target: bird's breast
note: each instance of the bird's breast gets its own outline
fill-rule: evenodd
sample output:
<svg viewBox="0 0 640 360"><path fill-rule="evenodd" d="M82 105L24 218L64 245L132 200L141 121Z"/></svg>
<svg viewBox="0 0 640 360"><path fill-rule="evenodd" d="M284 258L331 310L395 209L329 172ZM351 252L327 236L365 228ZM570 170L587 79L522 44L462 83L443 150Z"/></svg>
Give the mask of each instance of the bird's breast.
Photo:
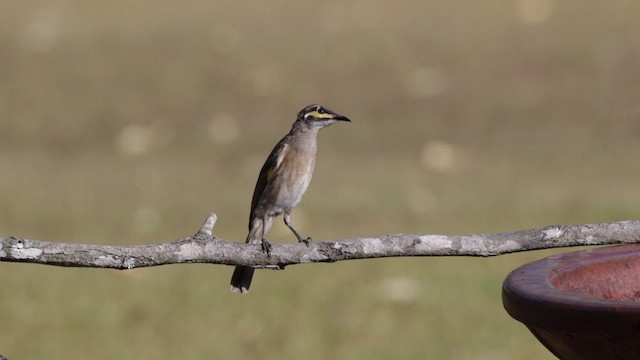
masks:
<svg viewBox="0 0 640 360"><path fill-rule="evenodd" d="M265 215L275 216L289 212L299 204L310 183L315 166L316 148L315 136L299 136L291 138L284 137L273 159L273 165L266 171L265 185L259 196L255 207L252 211L252 217L261 217Z"/></svg>
<svg viewBox="0 0 640 360"><path fill-rule="evenodd" d="M315 163L315 152L303 151L307 149L301 151L297 149L292 149L283 160L279 173L280 184L277 184L278 189L277 204L285 212L290 210L299 204L310 183L313 174Z"/></svg>

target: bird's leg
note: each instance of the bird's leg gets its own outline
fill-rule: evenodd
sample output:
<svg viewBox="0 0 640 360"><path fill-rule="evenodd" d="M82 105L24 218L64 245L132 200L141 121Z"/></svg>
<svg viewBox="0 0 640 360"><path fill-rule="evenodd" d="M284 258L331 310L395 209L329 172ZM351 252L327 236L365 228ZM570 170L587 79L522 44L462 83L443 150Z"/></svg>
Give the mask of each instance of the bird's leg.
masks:
<svg viewBox="0 0 640 360"><path fill-rule="evenodd" d="M271 245L266 239L267 238L262 238L261 246L264 253L265 252L266 252L268 257L272 256L271 255L271 250L272 246Z"/></svg>
<svg viewBox="0 0 640 360"><path fill-rule="evenodd" d="M268 257L272 256L271 255L271 250L272 246L271 245L267 240L265 236L266 231L265 230L266 223L266 219L267 218L263 219L263 222L261 230L261 245L263 252L266 252Z"/></svg>
<svg viewBox="0 0 640 360"><path fill-rule="evenodd" d="M291 224L291 220L290 213L285 213L283 216L284 221L288 228L293 232L296 237L298 241L303 243L307 246L309 246L309 243L312 239L309 237L305 238L307 239L302 239L302 238L299 234L293 227Z"/></svg>

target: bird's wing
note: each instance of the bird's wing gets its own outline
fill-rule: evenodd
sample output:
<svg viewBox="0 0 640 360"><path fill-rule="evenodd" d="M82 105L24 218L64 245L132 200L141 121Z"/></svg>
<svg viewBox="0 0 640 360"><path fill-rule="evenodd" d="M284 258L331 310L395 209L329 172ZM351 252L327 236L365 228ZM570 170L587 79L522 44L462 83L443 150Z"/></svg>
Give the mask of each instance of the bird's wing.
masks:
<svg viewBox="0 0 640 360"><path fill-rule="evenodd" d="M275 146L265 162L261 170L255 187L251 205L249 228L250 231L254 217L254 211L264 192L269 183L274 180L272 179L277 173L290 146L285 142L286 136Z"/></svg>

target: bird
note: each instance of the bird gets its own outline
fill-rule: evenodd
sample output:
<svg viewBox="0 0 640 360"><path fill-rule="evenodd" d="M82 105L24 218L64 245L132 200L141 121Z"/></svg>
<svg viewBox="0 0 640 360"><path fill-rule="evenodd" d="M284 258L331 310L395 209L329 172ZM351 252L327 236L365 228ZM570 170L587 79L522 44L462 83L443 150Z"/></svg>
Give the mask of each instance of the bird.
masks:
<svg viewBox="0 0 640 360"><path fill-rule="evenodd" d="M326 107L318 104L313 104L305 107L298 113L297 117L290 130L276 145L267 158L259 174L252 198L246 243L253 244L260 244L263 251L270 257L271 251L271 244L266 240L266 235L276 217L282 214L285 225L293 232L298 242L308 245L311 237L303 238L292 225L291 216L292 211L300 202L309 185L314 170L317 148L317 135L319 130L339 121L351 122L350 119L333 111ZM248 293L254 271L253 267L237 265L230 282L232 292Z"/></svg>

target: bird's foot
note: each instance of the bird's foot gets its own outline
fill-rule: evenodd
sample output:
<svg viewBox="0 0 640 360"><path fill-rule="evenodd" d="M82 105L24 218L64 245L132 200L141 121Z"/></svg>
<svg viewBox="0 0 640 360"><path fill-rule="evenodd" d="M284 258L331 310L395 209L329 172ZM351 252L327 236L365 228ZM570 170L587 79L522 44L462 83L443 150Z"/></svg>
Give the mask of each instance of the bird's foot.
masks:
<svg viewBox="0 0 640 360"><path fill-rule="evenodd" d="M298 238L298 242L300 243L304 243L308 248L310 242L312 241L311 237L307 237L306 239Z"/></svg>
<svg viewBox="0 0 640 360"><path fill-rule="evenodd" d="M265 239L263 238L261 243L262 251L267 253L267 256L270 257L271 255L271 251L272 247L270 243Z"/></svg>

